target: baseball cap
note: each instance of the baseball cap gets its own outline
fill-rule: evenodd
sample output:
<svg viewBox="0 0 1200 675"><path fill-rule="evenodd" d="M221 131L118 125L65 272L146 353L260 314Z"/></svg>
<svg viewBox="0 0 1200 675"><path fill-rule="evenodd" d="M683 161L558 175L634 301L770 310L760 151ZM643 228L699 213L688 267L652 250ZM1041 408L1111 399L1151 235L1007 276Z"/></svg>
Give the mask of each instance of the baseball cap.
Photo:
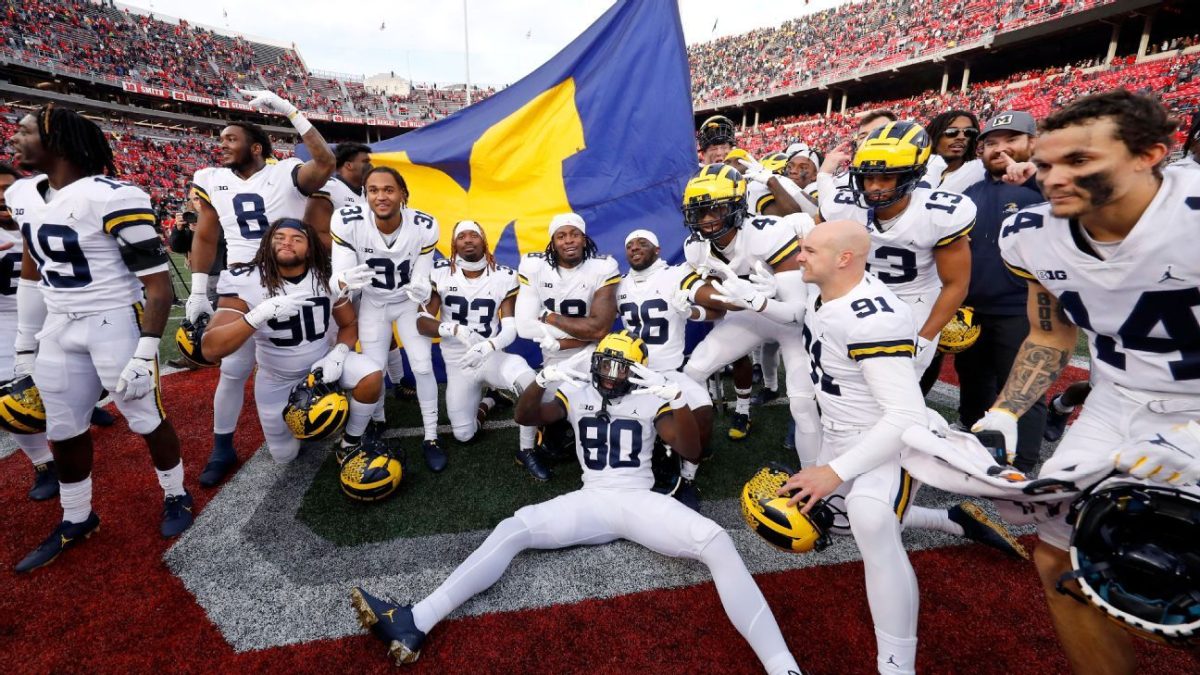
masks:
<svg viewBox="0 0 1200 675"><path fill-rule="evenodd" d="M1029 113L1021 111L1004 111L994 116L988 120L980 135L980 139L993 131L1005 130L1035 136L1037 129L1036 121Z"/></svg>

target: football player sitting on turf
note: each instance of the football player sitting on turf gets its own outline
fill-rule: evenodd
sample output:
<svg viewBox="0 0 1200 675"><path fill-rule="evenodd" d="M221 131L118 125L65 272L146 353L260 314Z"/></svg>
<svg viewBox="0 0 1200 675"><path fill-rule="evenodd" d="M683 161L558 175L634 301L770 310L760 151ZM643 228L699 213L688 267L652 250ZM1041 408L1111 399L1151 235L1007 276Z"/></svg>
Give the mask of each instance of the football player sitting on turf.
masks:
<svg viewBox="0 0 1200 675"><path fill-rule="evenodd" d="M491 408L496 404L496 394L484 390L489 387L506 389L518 394L533 381L534 373L522 357L502 351L516 339L514 308L519 286L516 274L511 268L496 263L482 229L474 221L461 221L454 226L450 259L437 261L431 276L433 291L417 322L418 328L427 337L441 337L441 352L447 369L446 408L454 437L463 444L474 438ZM537 480L548 480L550 475L539 463L534 451L536 436L535 427L521 426L516 460ZM442 320L435 318L440 308Z"/></svg>
<svg viewBox="0 0 1200 675"><path fill-rule="evenodd" d="M685 457L696 459L700 450L697 423L678 386L643 366L647 359L643 342L624 331L607 335L592 354L590 376L570 369L576 361L545 367L517 401L516 422L533 425L565 419L576 428L576 453L583 468L583 488L539 504L524 507L498 525L491 535L429 596L414 606L401 606L373 596L357 587L350 594L360 622L384 642L398 665L416 661L428 632L453 610L497 581L517 554L527 549L555 549L569 546L602 544L624 538L663 554L700 560L708 566L727 614L769 673L799 673L799 668L789 652L768 605L723 528L675 500L651 490L653 479L649 457L656 433ZM543 403L544 388L553 381L559 385L552 399Z"/></svg>
<svg viewBox="0 0 1200 675"><path fill-rule="evenodd" d="M382 388L382 370L364 355L350 352L359 335L353 306L344 295L330 286L328 257L311 226L287 217L273 223L263 236L257 253L249 263L234 264L222 278L217 311L203 336L202 353L213 358L223 358L253 338L258 368L255 378L255 398L263 433L271 455L279 463L291 462L299 453L300 441L286 425L283 412L293 388L315 372L324 383L335 383L350 392L349 416L338 456L345 456L358 445ZM334 327L336 321L337 341L331 350L326 332Z"/></svg>

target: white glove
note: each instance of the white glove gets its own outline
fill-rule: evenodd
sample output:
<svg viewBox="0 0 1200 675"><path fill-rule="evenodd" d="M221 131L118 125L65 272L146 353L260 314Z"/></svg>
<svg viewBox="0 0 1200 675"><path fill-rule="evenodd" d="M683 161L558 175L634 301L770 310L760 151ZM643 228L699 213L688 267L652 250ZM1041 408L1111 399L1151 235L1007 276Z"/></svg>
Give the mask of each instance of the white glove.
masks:
<svg viewBox="0 0 1200 675"><path fill-rule="evenodd" d="M919 374L924 372L930 365L933 361L936 354L937 343L918 335L916 342L916 353L915 355L916 367Z"/></svg>
<svg viewBox="0 0 1200 675"><path fill-rule="evenodd" d="M543 337L537 341L540 347L544 353L551 353L558 352L561 348L560 341L550 331L547 326L543 325L542 328Z"/></svg>
<svg viewBox="0 0 1200 675"><path fill-rule="evenodd" d="M578 372L566 367L561 366L547 365L535 375L535 383L540 387L545 388L554 382L583 381L587 375Z"/></svg>
<svg viewBox="0 0 1200 675"><path fill-rule="evenodd" d="M636 386L640 387L648 393L667 401L675 399L680 393L680 387L676 384L670 382L661 374L636 363L632 365L629 381Z"/></svg>
<svg viewBox="0 0 1200 675"><path fill-rule="evenodd" d="M360 265L350 268L344 270L335 276L335 281L343 285L348 289L352 291L357 291L370 284L375 276L375 269L367 264L360 264Z"/></svg>
<svg viewBox="0 0 1200 675"><path fill-rule="evenodd" d="M768 299L757 291L749 282L734 277L723 282L717 281L712 282L713 289L718 292L711 297L716 301L757 312L764 308Z"/></svg>
<svg viewBox="0 0 1200 675"><path fill-rule="evenodd" d="M23 377L32 375L36 358L36 352L21 352L15 354L13 365L13 376L15 380Z"/></svg>
<svg viewBox="0 0 1200 675"><path fill-rule="evenodd" d="M778 289L778 284L774 274L770 267L760 260L755 263L755 271L749 275L749 281L756 292L768 298L772 298L776 296Z"/></svg>
<svg viewBox="0 0 1200 675"><path fill-rule="evenodd" d="M210 315L214 314L214 309L206 294L197 294L193 293L188 296L185 306L185 317L189 322L194 323L204 314Z"/></svg>
<svg viewBox="0 0 1200 675"><path fill-rule="evenodd" d="M671 308L678 313L690 318L692 313L693 305L689 296L689 291L682 289L677 289L668 297L668 302Z"/></svg>
<svg viewBox="0 0 1200 675"><path fill-rule="evenodd" d="M473 345L464 353L459 362L460 367L470 370L478 368L483 364L491 353L496 350L495 344L490 340L485 339Z"/></svg>
<svg viewBox="0 0 1200 675"><path fill-rule="evenodd" d="M266 113L275 113L286 116L290 116L297 111L296 106L273 92L266 90L245 90L239 89L237 93L250 98L249 105L256 110Z"/></svg>
<svg viewBox="0 0 1200 675"><path fill-rule="evenodd" d="M467 347L471 347L483 341L485 339L476 332L468 327L458 323L449 321L439 323L438 328L439 335L443 338L452 338L456 340Z"/></svg>
<svg viewBox="0 0 1200 675"><path fill-rule="evenodd" d="M1112 457L1115 468L1134 477L1177 486L1190 486L1200 482L1200 422L1192 421L1171 428L1165 431L1124 444L1113 453Z"/></svg>
<svg viewBox="0 0 1200 675"><path fill-rule="evenodd" d="M971 432L977 434L988 431L997 432L1002 436L1004 446L1001 450L1005 451L1007 464L1012 465L1015 458L1018 432L1017 427L1017 416L1006 410L998 408L991 408L971 427Z"/></svg>
<svg viewBox="0 0 1200 675"><path fill-rule="evenodd" d="M304 307L312 306L313 302L303 295L284 295L271 297L252 309L244 316L244 320L255 329L259 329L268 322L273 320L277 321L289 319L300 313Z"/></svg>
<svg viewBox="0 0 1200 675"><path fill-rule="evenodd" d="M710 268L709 261L711 257L711 246L708 241L700 239L687 239L684 244L685 252L685 258L695 257L695 261L692 265L697 274L702 277L708 276ZM686 255L689 248L695 251L693 256Z"/></svg>
<svg viewBox="0 0 1200 675"><path fill-rule="evenodd" d="M338 382L343 372L344 364L351 349L346 344L338 343L326 356L314 363L310 370L313 371L320 369L322 373L321 381L326 384Z"/></svg>
<svg viewBox="0 0 1200 675"><path fill-rule="evenodd" d="M743 159L744 170L742 172L743 176L748 180L765 185L774 174L757 161L750 159Z"/></svg>
<svg viewBox="0 0 1200 675"><path fill-rule="evenodd" d="M157 355L160 338L150 337L140 337L135 353L130 359L119 377L115 393L127 400L134 400L142 398L154 390L157 385L155 375L155 359Z"/></svg>
<svg viewBox="0 0 1200 675"><path fill-rule="evenodd" d="M403 287L403 291L409 300L417 304L424 304L429 300L432 291L432 287L428 280L422 279L414 279Z"/></svg>

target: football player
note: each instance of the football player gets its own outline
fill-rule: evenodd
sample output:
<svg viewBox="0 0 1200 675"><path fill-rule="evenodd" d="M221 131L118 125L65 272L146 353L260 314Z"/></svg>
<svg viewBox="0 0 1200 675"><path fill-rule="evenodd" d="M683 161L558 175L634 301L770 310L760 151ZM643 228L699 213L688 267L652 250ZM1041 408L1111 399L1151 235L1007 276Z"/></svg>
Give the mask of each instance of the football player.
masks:
<svg viewBox="0 0 1200 675"><path fill-rule="evenodd" d="M784 153L772 153L758 162L748 157L734 164L748 181L747 192L747 205L753 215L783 216L795 213L804 213L816 219L820 213L817 201L798 184L785 175L789 162L788 156Z"/></svg>
<svg viewBox="0 0 1200 675"><path fill-rule="evenodd" d="M704 120L697 133L700 161L701 165L720 163L724 162L725 158L734 147L735 139L735 125L728 117L717 115Z"/></svg>
<svg viewBox="0 0 1200 675"><path fill-rule="evenodd" d="M18 310L14 375L33 375L46 411L47 433L59 479L63 519L48 538L16 566L21 573L47 564L97 530L100 521L92 509L92 444L88 422L100 392L107 388L133 431L145 439L165 498L161 531L164 537L176 537L192 523L192 497L186 492L178 439L162 408L158 378L158 346L174 296L165 253L148 194L116 179L112 151L99 126L72 111L49 104L22 118L11 140L23 168L45 174L19 180L5 192L6 203L23 232L24 246L20 281L16 293Z"/></svg>
<svg viewBox="0 0 1200 675"><path fill-rule="evenodd" d="M984 179L986 171L977 151L981 134L978 120L974 114L965 110L949 110L934 117L927 126L933 145L933 151L927 165L926 184L948 191L961 193L968 187Z"/></svg>
<svg viewBox="0 0 1200 675"><path fill-rule="evenodd" d="M940 331L953 317L965 298L970 280L970 250L967 236L975 222L975 203L958 193L919 187L930 152L930 139L922 127L910 121L891 122L871 132L855 151L850 173L851 186L837 189L831 170L847 158L844 144L828 155L817 180L822 215L827 219L851 219L867 227L872 240L869 270L911 307L918 334L918 351L914 365L923 373L935 355Z"/></svg>
<svg viewBox="0 0 1200 675"><path fill-rule="evenodd" d="M10 165L0 163L0 244L8 244L7 248L0 252L0 382L6 382L14 378L15 343L17 332L17 301L16 296L21 272L22 246L21 233L4 197L4 192L17 180L24 176ZM34 483L28 494L31 499L38 501L48 500L58 495L58 479L51 451L47 443L45 432L29 434L14 434L15 441L34 466Z"/></svg>
<svg viewBox="0 0 1200 675"><path fill-rule="evenodd" d="M516 302L516 325L519 336L537 342L541 349L544 364L558 364L587 349L610 331L616 318L616 287L620 280L618 265L613 258L598 253L595 243L586 233L586 223L579 214L566 213L553 216L549 225L549 242L544 252L530 252L523 257L518 268L518 280L521 285ZM542 430L541 447L552 455L560 455L570 450L568 439L569 425L561 423Z"/></svg>
<svg viewBox="0 0 1200 675"><path fill-rule="evenodd" d="M805 190L815 189L815 183L821 160L819 154L805 143L792 143L785 152L788 158L784 173L791 181Z"/></svg>
<svg viewBox="0 0 1200 675"><path fill-rule="evenodd" d="M232 122L221 131L219 146L222 166L197 170L193 180L193 190L198 199L198 218L189 259L192 288L185 307L187 321L194 324L202 314L214 314L206 291L221 233L227 248L227 264L247 263L256 256L261 239L272 222L282 218L303 218L308 195L320 190L333 172L336 159L318 130L289 102L268 91L241 92L254 98L249 104L263 112L287 115L313 158L305 163L295 157L275 162L270 138L262 128L249 122ZM233 436L243 403L245 382L254 367L254 345L248 340L241 349L225 357L220 364L220 378L213 397L214 442L209 461L200 476L201 486L213 487L237 464ZM218 295L223 291L218 280Z"/></svg>
<svg viewBox="0 0 1200 675"><path fill-rule="evenodd" d="M685 257L694 271L680 283L692 302L708 309L728 312L694 350L682 372L702 383L714 372L748 353L768 339L777 338L785 366L790 410L797 423L796 446L802 462L815 461L819 442L817 409L811 382L807 375L807 359L796 323L802 314L806 293L795 254L798 248L797 230L791 223L766 215L746 221L745 180L733 167L721 163L705 167L685 186L683 211L686 225L693 232L685 243ZM749 391L740 392L735 413L748 423L749 413ZM763 283L778 288L760 295L741 276L758 275Z"/></svg>
<svg viewBox="0 0 1200 675"><path fill-rule="evenodd" d="M901 540L902 520L907 524L911 513L924 509L910 505L916 487L900 464L901 434L912 424L924 424L926 415L912 359L915 354L915 335L909 307L864 268L871 249L870 237L858 222L843 220L819 224L805 237L799 257L805 281L816 285L820 292L810 297L802 333L810 356L812 378L816 382L823 432L820 460L791 477L780 494L796 490L789 503L803 503L806 514L818 500L835 495L844 499L849 529L862 553L866 574L866 587L877 639L877 665L880 673L915 673L918 596L916 579ZM986 530L989 539L1008 536L972 504L956 506L951 518L964 521L961 532L973 537Z"/></svg>
<svg viewBox="0 0 1200 675"><path fill-rule="evenodd" d="M417 322L418 329L428 337L441 337L441 351L447 370L445 395L447 412L455 439L465 444L475 437L488 413L496 403L496 395L484 389L491 387L509 390L519 395L533 381L534 373L522 357L503 351L516 339L515 304L519 286L516 273L510 268L496 263L484 233L477 222L460 220L453 229L450 259L436 262L431 277L433 288L430 299ZM521 425L516 459L536 480L545 481L551 476L539 462L535 452L536 428ZM440 308L441 321L436 318Z"/></svg>
<svg viewBox="0 0 1200 675"><path fill-rule="evenodd" d="M273 222L261 239L258 252L250 262L230 265L216 313L204 333L202 352L215 360L237 351L247 342L254 344L257 367L254 388L260 423L272 458L279 463L289 463L299 454L300 442L284 422L283 412L293 388L311 373L319 372L321 381L336 384L349 393L349 414L338 456L347 456L358 446L382 390L382 370L367 357L351 351L359 335L354 309L345 293L330 286L328 258L315 227L287 217ZM337 340L331 350L326 333L336 326Z"/></svg>
<svg viewBox="0 0 1200 675"><path fill-rule="evenodd" d="M1001 432L1011 462L1016 445L1017 418L1041 398L1074 354L1077 329L1085 331L1092 355L1091 391L1085 408L1042 468L1042 474L1064 470L1100 453L1116 452L1116 470L1165 482L1179 481L1200 454L1200 245L1194 234L1200 226L1200 172L1162 170L1177 125L1162 104L1150 97L1119 90L1079 98L1043 120L1033 155L1039 185L1048 202L1022 210L1007 220L1001 230L1000 247L1007 266L1027 281L1030 330L998 401L972 429ZM1056 591L1056 585L1072 565L1067 552L1072 532L1064 510L1036 513L1040 543L1034 554L1057 633L1074 672L1133 673L1137 667L1129 635L1100 612Z"/></svg>
<svg viewBox="0 0 1200 675"><path fill-rule="evenodd" d="M433 268L433 254L440 234L436 218L407 206L409 195L407 185L400 173L389 167L374 167L365 179L367 207L355 206L342 209L335 214L331 231L333 241L332 262L335 280L352 291L361 290L359 305L359 337L363 352L380 368L386 368L394 330L403 342L416 383L424 436L422 451L427 465L433 473L445 470L448 460L437 439L438 391L432 363L432 340L418 332L417 320L421 305L428 301L431 292L430 273ZM376 412L377 420L382 413L383 398L381 394Z"/></svg>
<svg viewBox="0 0 1200 675"><path fill-rule="evenodd" d="M769 673L799 673L770 609L724 529L671 498L650 490L654 481L648 456L657 434L684 456L696 459L701 451L697 423L678 386L646 367L645 345L626 331L606 335L591 356L590 374L574 372L570 363L545 366L517 402L516 421L536 426L566 419L576 430L576 453L583 470L583 488L539 504L524 507L498 525L491 535L431 594L414 606L402 606L377 598L357 587L350 594L360 622L387 645L397 665L416 661L428 632L456 608L497 581L517 554L527 549L554 549L578 545L599 545L623 538L665 555L699 560L709 568L726 613ZM542 397L552 382L558 387L548 402Z"/></svg>
<svg viewBox="0 0 1200 675"><path fill-rule="evenodd" d="M625 249L630 271L622 277L617 290L618 311L625 327L642 339L648 354L647 366L679 386L699 426L701 448L708 448L711 438L713 415L712 401L705 387L680 371L684 360L686 323L690 320L702 321L718 318L718 312L692 305L680 288L681 281L693 271L689 265L669 265L661 258L658 238L652 231L640 229L631 232L625 239ZM698 464L682 458L680 468L682 482L673 489L673 496L693 508L699 507L699 492L694 483Z"/></svg>

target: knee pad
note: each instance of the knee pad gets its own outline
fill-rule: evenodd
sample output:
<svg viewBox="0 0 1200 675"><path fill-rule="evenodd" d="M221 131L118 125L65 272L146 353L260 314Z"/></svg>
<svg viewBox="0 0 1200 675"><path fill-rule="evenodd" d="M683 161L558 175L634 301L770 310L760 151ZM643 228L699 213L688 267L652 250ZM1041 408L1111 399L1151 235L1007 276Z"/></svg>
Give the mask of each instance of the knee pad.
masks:
<svg viewBox="0 0 1200 675"><path fill-rule="evenodd" d="M462 443L466 443L473 439L479 427L474 423L468 425L458 425L452 426L452 433L456 441Z"/></svg>
<svg viewBox="0 0 1200 675"><path fill-rule="evenodd" d="M895 531L898 538L900 529L900 522L890 505L872 497L860 495L852 495L846 499L846 506L850 529L862 550L864 542L878 541L887 536L889 532Z"/></svg>
<svg viewBox="0 0 1200 675"><path fill-rule="evenodd" d="M254 358L241 359L237 358L232 359L228 358L223 359L219 367L221 375L221 379L227 379L236 382L243 383L247 380L254 368L255 362Z"/></svg>

